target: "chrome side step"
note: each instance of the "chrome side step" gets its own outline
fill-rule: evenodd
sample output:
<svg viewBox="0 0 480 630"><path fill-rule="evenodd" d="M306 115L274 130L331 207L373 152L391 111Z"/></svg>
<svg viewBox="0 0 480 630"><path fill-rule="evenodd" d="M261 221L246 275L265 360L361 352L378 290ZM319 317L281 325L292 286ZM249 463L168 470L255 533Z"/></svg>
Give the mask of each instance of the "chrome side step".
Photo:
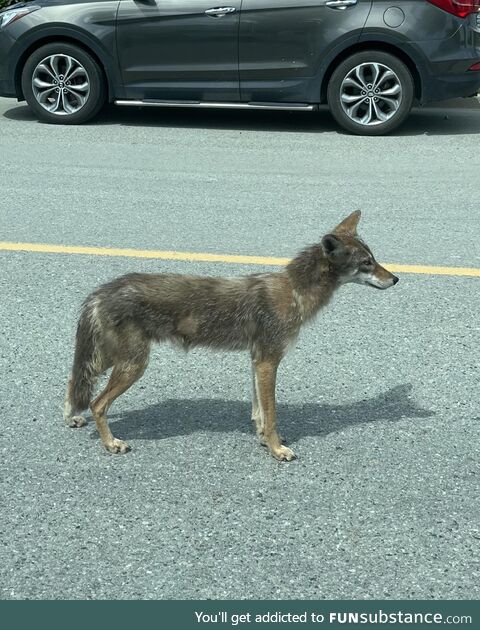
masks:
<svg viewBox="0 0 480 630"><path fill-rule="evenodd" d="M316 105L301 103L269 103L253 102L247 103L227 102L193 101L154 100L153 99L143 100L126 100L120 99L114 101L114 105L123 106L177 107L202 108L237 109L276 110L301 111L313 111L316 107Z"/></svg>

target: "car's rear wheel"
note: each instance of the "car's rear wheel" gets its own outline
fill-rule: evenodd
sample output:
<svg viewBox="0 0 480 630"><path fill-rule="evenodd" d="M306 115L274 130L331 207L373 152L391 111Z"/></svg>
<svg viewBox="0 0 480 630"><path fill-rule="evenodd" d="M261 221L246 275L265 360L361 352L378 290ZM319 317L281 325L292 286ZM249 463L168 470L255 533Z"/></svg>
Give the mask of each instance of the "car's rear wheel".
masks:
<svg viewBox="0 0 480 630"><path fill-rule="evenodd" d="M72 44L59 42L45 45L33 52L26 62L22 74L22 89L26 101L39 118L46 122L60 124L79 124L88 121L98 113L106 101L105 79L102 70L94 58L83 49Z"/></svg>
<svg viewBox="0 0 480 630"><path fill-rule="evenodd" d="M379 51L365 51L354 54L339 64L330 78L327 95L330 111L338 123L349 132L360 135L382 135L391 132L404 122L410 111L414 100L414 83L408 67L393 55Z"/></svg>

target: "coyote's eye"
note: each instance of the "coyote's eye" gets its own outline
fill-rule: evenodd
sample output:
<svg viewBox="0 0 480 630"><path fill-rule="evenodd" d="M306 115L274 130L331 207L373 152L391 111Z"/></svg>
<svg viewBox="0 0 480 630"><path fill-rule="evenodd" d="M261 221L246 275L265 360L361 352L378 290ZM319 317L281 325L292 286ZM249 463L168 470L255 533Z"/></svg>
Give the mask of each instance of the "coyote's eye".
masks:
<svg viewBox="0 0 480 630"><path fill-rule="evenodd" d="M362 261L361 264L362 267L371 268L373 265L373 261L370 259L366 259Z"/></svg>

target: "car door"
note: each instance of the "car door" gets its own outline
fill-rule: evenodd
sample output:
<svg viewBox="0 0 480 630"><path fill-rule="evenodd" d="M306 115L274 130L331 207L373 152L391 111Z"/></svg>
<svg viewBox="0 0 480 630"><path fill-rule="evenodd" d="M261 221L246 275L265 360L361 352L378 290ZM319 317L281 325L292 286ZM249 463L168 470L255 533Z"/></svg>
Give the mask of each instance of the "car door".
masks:
<svg viewBox="0 0 480 630"><path fill-rule="evenodd" d="M126 98L145 100L190 100L239 101L238 50L238 31L241 0L228 0L223 5L216 0L121 0L117 17L117 50Z"/></svg>
<svg viewBox="0 0 480 630"><path fill-rule="evenodd" d="M321 76L324 69L323 65L336 47L340 49L359 39L371 8L372 0L243 0L240 24L239 53L241 99L245 101L306 103L319 101Z"/></svg>

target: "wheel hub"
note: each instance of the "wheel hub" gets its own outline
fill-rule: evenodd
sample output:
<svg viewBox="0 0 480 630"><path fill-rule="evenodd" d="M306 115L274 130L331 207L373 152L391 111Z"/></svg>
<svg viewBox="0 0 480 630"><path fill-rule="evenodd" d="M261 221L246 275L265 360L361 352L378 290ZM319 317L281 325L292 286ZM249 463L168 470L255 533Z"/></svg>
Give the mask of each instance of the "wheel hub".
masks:
<svg viewBox="0 0 480 630"><path fill-rule="evenodd" d="M37 102L47 111L56 115L70 115L79 111L87 102L90 92L90 80L87 72L83 65L75 58L65 54L54 54L43 59L35 68L32 75L32 89Z"/></svg>
<svg viewBox="0 0 480 630"><path fill-rule="evenodd" d="M355 123L367 126L379 125L388 121L396 114L402 101L403 95L402 85L398 76L392 69L383 64L375 62L366 62L359 65L350 70L343 80L340 89L340 100L343 111Z"/></svg>

